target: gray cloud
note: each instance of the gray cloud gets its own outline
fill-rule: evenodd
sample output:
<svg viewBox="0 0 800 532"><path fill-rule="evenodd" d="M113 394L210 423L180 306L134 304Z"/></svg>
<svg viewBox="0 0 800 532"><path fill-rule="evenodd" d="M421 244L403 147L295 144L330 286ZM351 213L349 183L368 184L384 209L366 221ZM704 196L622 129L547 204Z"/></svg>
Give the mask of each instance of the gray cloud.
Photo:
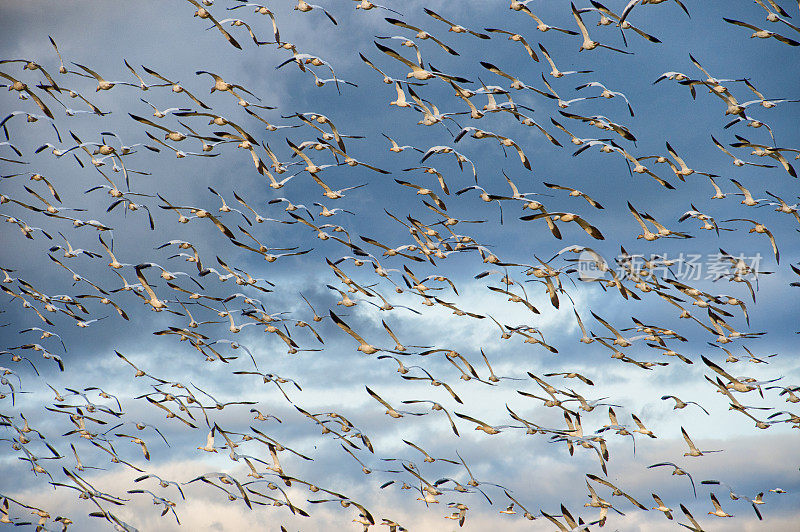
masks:
<svg viewBox="0 0 800 532"><path fill-rule="evenodd" d="M66 206L88 210L61 214L113 226L114 255L123 263L154 262L182 275L170 283L217 298L194 305L189 293L172 290L155 266L143 272L170 309L210 323L190 329L188 317L152 310L130 291L109 294L130 319L92 298L79 299L89 313L68 307L83 319L104 318L84 329L64 312L48 312L25 286L44 294L99 295L96 289L45 257L52 245L70 245L102 254L101 258L51 256L107 291L122 287L94 231L8 201L0 212L47 230L27 240L10 222L0 234L0 264L15 281L5 284L54 323L49 327L17 298L1 296L0 361L16 394L4 383L1 418L22 428L21 412L46 439L4 425L0 493L73 519L77 529L95 528L102 520L87 515L98 508L67 488L52 489L47 474L34 474L23 450L48 457L47 441L65 458L39 461L56 482L69 482L60 467L73 468L72 442L86 465L106 468L79 473L99 489L132 500L112 512L138 529L178 530L171 513L162 518L148 495L125 492L143 486L175 502L183 528L221 530L288 527L339 530L359 514L335 502L310 503L328 496L269 476L310 518L294 517L287 507L244 506L207 485L184 485L186 502L172 489L134 480L140 473L110 461L112 455L71 431L77 427L55 404L107 423L86 422L97 441L137 468L183 483L209 471L226 471L244 482L250 469L228 458L229 448L200 452L211 426L253 436L252 427L314 460L279 451L284 472L363 503L377 519L392 518L410 529L457 529L447 502L468 504L467 528L550 529L550 522L498 514L509 502L500 487L482 485L492 505L479 493L444 491L430 507L417 500L420 483L400 464L413 462L424 479L470 479L463 465L431 462L401 440L411 441L438 459L462 456L478 480L501 484L530 511L557 514L561 503L589 522L598 512L586 504L585 473L601 473L596 452L579 447L571 457L565 445L511 426L490 437L456 416L457 438L443 413L401 401L421 398L495 425L515 424L506 409L550 429L565 429L563 412L516 392L547 395L528 375L577 370L595 383L548 377L558 389L615 404L620 423L633 426L635 413L659 438L637 436L634 456L630 438L607 432L609 479L648 506L653 491L675 510L683 502L708 530L724 530L730 521L705 515L712 508L702 479L717 478L748 496L780 486L787 494L766 493L761 523L746 501L729 501L724 487L714 490L742 530L790 529L797 519L798 478L788 423L759 431L702 377L717 375L700 361L703 354L732 372L790 387L800 376L793 358L798 301L788 284L798 278L785 265L800 260L793 216L744 206L737 195L714 201L708 177L692 174L682 183L665 165L647 164L678 189L665 190L648 177L629 173L622 156L592 149L573 157L574 145L549 122L552 117L580 137L612 137L637 157L664 153L667 140L692 168L713 173L724 192L739 192L728 179L738 179L760 199L769 191L793 203L792 179L780 168L737 167L711 144L710 134L729 145L735 133L769 145L770 134L738 124L725 130L724 103L700 86L694 99L675 81L652 82L663 72L677 70L700 77L687 54L691 53L717 78L746 78L767 96L791 97L797 78L790 49L774 40L747 40L747 33L718 20L723 15L764 24L759 6L721 13L714 5L691 6L690 20L673 4L636 7L630 21L665 41L652 45L625 31L633 55L622 57L608 51L577 52L577 37L537 32L532 18L484 3L412 2L397 6L406 21L424 28L458 50L458 58L416 38L427 63L470 79L469 88L508 82L478 65L486 60L544 91L539 74L548 65L532 62L521 46L494 34L491 42L447 31L447 25L424 15L423 6L468 26L508 28L546 46L562 69L592 69L592 74L548 80L563 98L592 95L594 89L573 90L580 83L596 80L629 96L637 116L631 118L620 99L576 101L565 112L607 115L637 134L636 144L561 115L552 101L532 91L512 91L511 97L565 146L561 150L505 113L490 113L478 123L461 114L432 127L417 126L418 113L387 106L396 91L360 60L358 51L391 76L405 77L406 68L371 44L376 35L414 35L382 20L392 13L326 4L339 23L335 27L321 12L297 13L290 3L272 6L284 40L331 63L338 76L359 86L319 87L292 63L275 70L292 52L253 44L244 28L226 27L244 48L232 48L189 3L146 2L99 11L87 2L10 4L3 7L4 59L25 58L40 62L61 86L74 88L109 115L66 114L62 105L35 85L44 78L11 62L0 70L27 82L54 113L61 143L48 123L12 118L5 126L27 165L3 164L3 176L24 171L48 176ZM749 327L737 306L724 306L735 329L769 334L727 345L742 361L728 364L710 334L653 293L636 292L642 301L624 300L615 288L579 282L577 275L564 271L558 311L539 282L522 285L539 315L485 287L502 285L499 274L475 280L480 271L504 268L485 263L475 250L420 263L389 256L358 238L366 235L393 247L412 243L407 214L447 237L449 232L411 189L394 184L394 178L429 186L441 196L451 217L486 222L453 226L508 262L530 265L572 244L591 246L610 261L624 248L632 254L709 254L724 249L734 255L763 256L756 301L740 283L693 278L685 282L711 294L733 294L747 303ZM159 108L197 105L166 88L95 90L96 80L61 74L47 35L54 37L70 71L84 64L111 80L131 79L124 58L148 81L141 64L176 81L272 149L281 161L295 161L286 139L298 144L322 135L289 115L298 112L324 113L346 135L347 155L391 172L385 176L360 166L329 167L318 176L333 189L365 184L334 201L303 171L276 191L255 169L250 152L222 143L215 158L177 157L165 147L157 154L145 148L99 167L122 191L126 180L113 166L124 161L137 200L150 209L156 230L150 230L144 210L107 209L115 199L90 187L108 184L80 148L61 158L36 148L48 141L65 150L75 144L70 134L97 143L111 130L126 144L153 143L131 113L185 132L174 116L156 119L143 97ZM452 309L426 306L395 271L386 280L348 259L337 266L362 287L415 310L379 311L364 301L345 309L328 285L347 289L323 259L335 260L354 251L301 224L257 223L253 214L234 199L234 191L262 216L294 221L272 198L283 197L310 207L316 224L335 223L386 269L408 266L418 278L445 274L460 291L433 279L431 294L485 319L454 315ZM605 234L603 242L589 238L575 223L559 223L563 240L553 239L543 220L518 221L528 211L506 200L500 225L497 205L455 191L475 183L468 164L463 172L450 155L426 160L444 175L452 194L444 194L430 175L403 170L420 164L418 152L391 153L381 133L416 147L450 144L475 162L479 184L494 195L510 194L503 171L525 192L537 191L550 212L578 212ZM670 362L651 371L621 362L597 342L584 347L572 313L573 305L593 334L610 334L590 310L620 330L633 325L631 317L679 332L689 341L667 343L695 363L687 366L637 341L623 352L637 361ZM178 224L156 193L175 205L202 208L218 216L242 244L258 247L238 225L269 247L314 251L271 262L233 243L207 219ZM327 318L330 308L370 343L388 350L396 344L380 323L384 319L403 343L447 350L422 356L418 347L395 356L412 371L400 375L397 362L356 351L358 343ZM718 219L753 218L769 226L782 253L779 266L764 235L747 234L747 223L729 222L720 236L677 218L692 205ZM270 132L229 94L210 93L211 81L196 70L208 70L247 88L276 110L254 109L272 124L301 126ZM193 242L204 265L225 273L218 259L261 280L268 292L198 272L195 264L171 255L191 250L155 248L173 238ZM656 512L642 512L600 486L597 490L627 515L610 514L606 527L633 530L676 528ZM797 147L797 105L785 102L772 111L751 106L747 113L769 123L779 146ZM198 427L192 429L141 397L155 384L113 354L116 349L150 375L170 382L159 387L183 398L187 411L162 403ZM625 202L695 239L637 241L638 227ZM451 137L464 124L507 135L521 145L534 166L531 173L493 140ZM3 196L41 208L25 185L56 206L44 184L26 174L2 179ZM296 353L263 323L232 332L225 307L238 327L252 319L242 298L220 301L237 292L261 301L255 306L298 345ZM735 395L760 419L794 406L773 390ZM413 90L446 114L467 109L448 84L429 82ZM219 2L209 7L216 18L242 17L261 40L272 37L269 18ZM123 415L118 419L65 390L97 386L121 399ZM558 355L515 335L504 341L490 315L504 325L536 326ZM572 13L555 3L531 7L547 24L575 29ZM667 460L682 464L699 483L696 501L685 478L645 466ZM283 422L254 420L247 404L218 409L195 386L223 401L246 401ZM296 380L302 391L287 383L264 383L261 376L231 373L256 369L247 353L224 341L246 345L261 372ZM374 472L366 476L335 435L293 407L303 408L360 448L347 447ZM394 407L428 415L391 419L363 387L368 385ZM609 423L605 405L581 415L586 435ZM591 36L621 46L615 27L596 27L594 14L584 14ZM605 206L601 211L542 182L578 187ZM480 351L484 350L496 375L521 379L480 383L450 349L464 357L484 381L490 376ZM235 449L273 464L268 445L250 439ZM3 112L39 110L10 91L1 99ZM233 128L206 124L209 117L181 117L202 136ZM726 451L687 459L682 426L700 447ZM65 372L34 350L16 347L35 341L64 360ZM153 335L172 326L207 335L202 344L173 335ZM665 392L709 409L673 410ZM68 348L35 332L18 333L29 326L57 331ZM115 432L143 437L153 457L145 461L140 447ZM742 102L754 97L741 82L724 82ZM314 202L353 211L325 219ZM708 324L706 312L674 289L694 316ZM159 427L170 445L151 430L116 423L142 421ZM246 216L218 211L222 204L209 185ZM306 150L318 165L337 162L329 153ZM765 365L746 362L745 346L760 358L776 353ZM116 410L116 402L86 391L89 401ZM188 404L179 381L208 408ZM354 426L348 433L328 412L343 414ZM200 151L198 140L172 143L184 151ZM11 515L27 521L31 511L11 504ZM88 108L65 93L57 97L68 107ZM116 271L132 284L137 281L132 265ZM300 319L315 327L326 343L296 324ZM525 267L509 267L509 274L523 284ZM747 161L765 163L742 148L733 152ZM462 404L425 374L452 387ZM27 356L39 370L14 360L12 354ZM300 292L324 319L316 323ZM278 498L278 491L255 483L253 488ZM376 452L369 452L357 433L368 436ZM381 304L378 298L356 293L349 296ZM57 402L47 383L66 397ZM569 267L565 254L552 264Z"/></svg>

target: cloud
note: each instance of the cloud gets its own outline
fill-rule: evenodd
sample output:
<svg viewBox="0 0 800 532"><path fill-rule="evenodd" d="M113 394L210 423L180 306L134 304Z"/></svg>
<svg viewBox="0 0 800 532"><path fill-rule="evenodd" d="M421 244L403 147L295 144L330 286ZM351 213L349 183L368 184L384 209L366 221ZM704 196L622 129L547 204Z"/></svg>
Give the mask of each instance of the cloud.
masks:
<svg viewBox="0 0 800 532"><path fill-rule="evenodd" d="M12 117L3 127L26 163L4 165L0 266L9 278L0 305L0 376L2 383L0 493L73 520L77 529L97 528L96 505L59 483L72 484L62 468L76 472L98 489L131 500L111 511L140 530L291 528L329 530L358 527L359 508L340 503L338 493L409 529L459 529L448 502L469 505L465 529L551 530L541 511L559 515L561 504L590 522L599 510L587 507L586 473L601 473L597 452L576 442L574 451L550 437L568 430L563 408L544 406L550 392L527 374L578 372L594 384L559 375L545 378L586 435L602 435L609 452L608 479L649 507L657 492L682 523L681 502L710 530L790 530L797 519L798 484L789 422L755 430L755 421L794 407L772 387L733 395L749 408L743 414L703 378L718 375L700 360L703 354L736 376L792 387L800 376L793 358L798 300L789 284L798 278L785 264L800 261L793 216L743 205L730 178L740 180L757 198L794 195L784 168L736 167L710 143L709 132L728 145L741 135L756 142L793 148L798 144L797 107L786 101L773 110L750 105L747 114L769 123L772 132L729 123L723 100L668 80L653 84L661 73L677 70L706 79L687 57L691 52L711 75L747 80L763 94L789 97L796 77L789 49L773 39L751 40L722 21L715 5L691 5L691 20L673 3L634 9L630 21L665 41L656 45L625 29L632 56L605 50L577 52L577 38L554 31L538 32L532 17L484 2L412 1L396 7L403 15L331 3L335 25L318 9L302 14L289 3L272 6L283 40L328 62L338 77L358 85L315 87L309 70L328 78L327 66L282 64L293 51L251 42L245 27L225 26L244 48L238 51L189 3L142 2L99 11L89 2L49 5L39 0L4 6L5 59L33 59L59 82L109 114L93 115L82 99L36 87L44 74L7 62L0 70L23 81L53 111L61 142L48 121ZM565 145L561 150L510 113L489 113L476 123L449 84L434 80L412 88L425 104L451 116L432 126L418 125L418 110L387 106L396 89L360 59L359 51L388 75L406 79L408 67L373 46L377 35L401 35L415 40L426 63L471 79L466 88L509 83L479 64L487 60L539 90L547 61L534 62L518 43L454 33L422 7L478 31L490 26L521 32L536 50L541 41L561 68L593 72L547 80L563 98L593 96L563 109L571 114L606 115L636 133L636 143L561 114L552 100L533 90L512 90L497 101L512 100ZM611 264L621 255L702 256L700 278L676 277L702 292L694 295L652 278L648 293L626 282L642 300L624 299L613 285L581 283L567 252L550 261L562 282L558 310L527 268L571 245L591 246ZM251 152L232 143L217 144L209 157L181 157L150 139L167 133L133 120L128 113L207 139L242 128L258 142L251 148L269 165L266 144L294 177L276 191L256 169ZM166 87L96 89L97 81L76 73L60 74L51 35L71 72L83 63L111 80L133 80L123 59L150 83L144 65L185 87L233 125L208 124L212 116L154 117L152 108L199 107L191 99ZM294 516L288 507L252 493L253 509L200 481L181 485L187 500L122 463L183 483L217 470L251 482L249 466L231 457L232 445L265 475L250 487L279 500L285 496L313 517ZM654 328L675 329L687 342L666 338L667 345L694 362L690 366L639 339L620 351L637 362L670 363L648 369L615 357L600 343L582 344L573 308L591 333L613 337L592 311L628 337L638 335L631 317ZM503 174L554 212L575 212L602 230L605 240L594 240L573 222L558 222L562 238L554 238L543 220L520 221L528 211L512 200L487 202L458 190L476 183L498 197L511 193ZM303 152L317 164L332 164L317 176L332 189L364 185L330 200L290 148L332 132L331 124L306 125L294 113L324 113L342 135L348 156L391 173L342 164L343 156L320 146ZM420 245L423 231L444 251L466 234L511 266L489 265L475 249L418 262L390 256L359 238L364 235L389 246ZM717 338L655 292L676 296L698 321L711 325L694 296L731 313L725 322L738 331L767 333L724 345L740 362L723 362L728 355L708 344ZM754 298L742 284L705 277L715 267L706 260L719 250L764 258ZM582 138L609 137L677 188L668 191L647 177L628 172L620 151L576 150L551 118ZM627 515L609 514L606 529L674 530L661 513L640 511L605 486L594 488ZM451 155L427 159L446 178L450 194L419 169L420 152L391 153L383 134L420 149L451 144L476 164L462 170ZM745 500L731 501L725 487L713 487L732 520L706 516L711 507L704 479L718 479L749 498L764 490L763 523ZM626 201L693 239L640 240ZM154 312L139 296L119 288L139 281L132 265L154 262L178 276L168 284L157 265L142 271L148 283L173 312ZM701 173L679 178L655 160L667 141L691 168L710 173L728 197L713 200L711 182ZM207 7L217 20L241 16L263 41L273 34L269 17L219 2ZM432 187L460 223L450 227L393 178ZM532 161L531 173L494 138L453 140L465 124L514 138ZM248 110L282 129L272 131L223 90L210 93L211 79L197 71L209 70L257 95ZM61 158L39 148L47 141L67 150L81 142L135 146L129 155L101 160L78 147ZM427 279L428 294L484 319L460 315L444 305L430 306L406 284L404 265L419 279L440 274L450 281ZM635 414L658 438L624 436L607 429L609 404L632 431ZM575 29L574 17L562 4L528 6L549 25ZM453 492L454 482L439 483L438 504L419 501L423 484L450 477L465 486L473 474L483 491ZM336 304L348 286L328 264L347 254L367 261L359 268L348 258L336 266L359 287L353 308ZM574 86L595 80L628 96L637 116L629 116L623 103ZM779 266L766 239L730 218L755 218L770 227L781 253ZM494 320L506 327L535 327L557 354L514 334L506 340ZM695 220L677 221L693 205L732 231L700 231ZM383 18L405 19L458 50L458 57ZM329 317L330 309L381 352L367 356ZM596 14L586 12L589 33L605 43L623 46L615 27L594 26ZM126 493L144 487L175 502L181 526L146 494ZM12 90L0 100L4 111L40 112ZM103 186L115 187L153 214L153 231L143 210L118 205ZM674 461L693 475L699 491L695 500L686 478L649 464ZM606 206L601 210L542 182L579 188ZM290 217L278 196L312 209L294 211L343 243ZM368 386L397 409L424 415L390 418L364 387ZM682 426L701 449L725 449L696 458L686 457ZM270 262L242 245L273 248L272 253L313 250ZM499 512L510 503L504 488L537 519ZM49 248L67 243L102 255L70 257ZM761 8L742 6L724 16L760 21ZM734 80L722 82L741 101L752 99L750 87ZM491 437L455 413L472 416L501 430ZM98 235L128 267L113 271ZM486 286L522 293L540 313ZM408 400L435 401L453 418L460 436L454 434L445 413ZM71 218L99 220L114 231L75 226ZM45 229L27 240L12 218ZM177 150L200 152L199 138L172 142ZM350 210L327 219L313 203ZM116 434L136 435L145 441L152 458L145 460L140 445ZM176 253L195 251L210 275ZM212 213L235 237L227 236L197 210ZM664 393L700 404L677 410ZM530 435L510 411L547 432ZM723 293L746 303L749 321L736 305L725 305ZM32 509L11 504L11 516L27 520ZM106 296L126 312L127 321L95 296ZM25 329L36 326L60 334L62 342ZM409 350L397 353L383 321ZM201 451L213 426L217 453ZM46 176L64 203L57 201L34 173ZM274 475L273 450L291 486ZM776 161L729 148L749 162ZM190 242L195 250L161 245L173 239ZM70 443L88 468L78 473ZM389 270L389 279L376 275L371 260ZM255 420L250 407L279 419ZM192 218L184 225L167 201ZM383 312L374 293L397 308ZM152 377L137 374L114 350ZM487 96L479 93L470 102L482 109ZM9 146L0 146L0 157L16 158ZM43 355L61 356L65 371ZM45 200L63 217L47 216ZM579 408L578 394L597 406ZM304 481L331 491L310 492ZM393 41L405 58L415 53ZM85 329L75 322L102 318ZM49 352L22 347L35 341ZM474 278L491 268L503 273ZM243 280L257 277L260 291ZM258 318L264 323L231 329Z"/></svg>

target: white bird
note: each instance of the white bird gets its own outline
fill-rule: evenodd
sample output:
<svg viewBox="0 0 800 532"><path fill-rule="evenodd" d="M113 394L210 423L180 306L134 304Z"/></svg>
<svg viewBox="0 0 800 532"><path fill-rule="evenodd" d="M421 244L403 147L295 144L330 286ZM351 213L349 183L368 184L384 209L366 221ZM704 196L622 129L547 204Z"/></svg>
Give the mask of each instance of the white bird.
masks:
<svg viewBox="0 0 800 532"><path fill-rule="evenodd" d="M667 0L630 0L629 2L623 9L618 25L622 25L629 14L632 10L637 4L637 1L641 5L651 4L652 5L661 3ZM685 6L680 0L673 0L684 11L689 18L691 18L687 8Z"/></svg>
<svg viewBox="0 0 800 532"><path fill-rule="evenodd" d="M579 13L571 1L571 7L573 15L583 37L583 41L578 51L587 50L592 50L599 47L606 48L621 53L631 55L632 53L600 43L591 39L588 33L588 31Z"/></svg>
<svg viewBox="0 0 800 532"><path fill-rule="evenodd" d="M330 20L334 25L338 25L336 20L326 9L321 6L313 4L310 4L304 0L298 0L297 4L293 9L297 11L304 12L308 12L317 9L321 10Z"/></svg>
<svg viewBox="0 0 800 532"><path fill-rule="evenodd" d="M634 112L628 99L622 92L612 91L606 88L602 83L596 82L590 82L579 86L574 90L580 90L584 88L591 87L598 87L602 88L602 92L600 95L601 97L609 99L618 96L623 98L626 103L631 117L634 117Z"/></svg>

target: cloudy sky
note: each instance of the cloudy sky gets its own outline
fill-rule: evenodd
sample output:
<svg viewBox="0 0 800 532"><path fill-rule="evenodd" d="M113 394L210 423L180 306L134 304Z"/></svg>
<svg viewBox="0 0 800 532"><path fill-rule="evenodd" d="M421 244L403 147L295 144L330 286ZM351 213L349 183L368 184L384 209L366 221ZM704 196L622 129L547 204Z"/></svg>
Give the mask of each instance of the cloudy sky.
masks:
<svg viewBox="0 0 800 532"><path fill-rule="evenodd" d="M79 530L104 525L143 530L337 530L358 529L365 509L378 527L385 518L412 530L459 529L455 504L468 506L463 529L553 530L563 508L588 523L600 518L586 484L613 505L603 526L611 530L673 530L689 523L681 504L708 530L800 530L797 437L789 391L797 386L798 278L800 216L775 209L799 201L797 181L785 167L800 154L798 48L722 20L737 19L800 41L800 32L783 22L768 22L763 6L685 1L690 17L674 2L634 7L627 20L660 43L600 21L597 3L577 2L591 38L611 47L580 51L581 35L537 30L537 21L503 2L382 1L396 13L343 0L327 3L303 13L290 1L266 3L281 34L276 45L271 18L236 0L218 0L206 8L241 47L237 48L189 1L127 3L98 9L97 3L0 2L3 83L24 82L29 89L2 91L0 268L5 272L0 307L0 491L16 524L39 520L33 510L70 518ZM507 178L550 213L574 213L604 236L596 240L574 222L557 221L560 239L512 194ZM579 32L568 2L531 2L527 7L547 25ZM588 276L568 246L588 247L607 262L625 289ZM403 39L415 42L426 68L443 74L407 85L408 66L375 46L377 42L416 63L416 50ZM646 239L628 204L687 237ZM616 262L625 250L638 268L653 255L675 262L632 280ZM673 510L673 520L638 507L586 475L597 475L651 509L655 493ZM505 107L475 119L444 75L458 76L478 111L494 99ZM557 271L558 309L532 270L545 262ZM636 416L657 438L609 429L609 404L630 431ZM125 62L148 84L164 83L145 68L179 84L209 108L165 86L142 89ZM368 355L330 318L330 310L379 351ZM733 265L719 256L722 250L759 270L732 282ZM359 56L401 83L409 107L389 105L399 93ZM780 380L723 396L713 382L726 384ZM435 201L397 180L429 189L444 203L449 219L425 204ZM456 56L385 16L425 30L457 52ZM309 143L302 154L324 168L313 177L291 147ZM700 449L722 451L688 458L682 427ZM225 473L244 485L252 510L235 485L215 481L211 473ZM704 230L702 221L681 216L694 209L712 218L720 230ZM166 131L130 116L201 138L164 141ZM485 27L521 34L538 57L535 62L523 45ZM531 374L554 387L563 407L545 405L548 393ZM513 140L529 160L529 168L494 135ZM494 65L531 88L518 89L484 65ZM593 313L632 341L630 346L609 346L616 337ZM424 9L478 33L455 33ZM539 44L562 71L590 71L555 78ZM478 419L500 430L491 436L455 413ZM465 159L446 153L420 158L433 145L456 149ZM779 251L779 263L766 234L747 233L754 225L766 225ZM692 475L695 486L668 467L647 466L671 461ZM346 156L374 167L346 164L330 125L341 135ZM208 71L239 87L211 92L213 81ZM393 419L365 387L405 414ZM733 518L712 517L711 492ZM390 256L363 238L394 248L405 246L404 256ZM744 117L726 113L726 98L745 105ZM762 158L738 141L777 148ZM633 157L671 188L632 169ZM603 209L545 182L582 191ZM106 495L80 499L81 481ZM800 18L797 6L783 1L787 23ZM87 68L117 85L101 91ZM580 117L599 117L617 128L602 130ZM297 113L324 115L329 123L302 121ZM764 491L760 521L749 501ZM250 152L238 145L242 130L255 141ZM656 79L680 71L694 83ZM335 190L356 187L331 200L319 182ZM584 344L575 313L595 341ZM579 417L585 441L565 421ZM620 14L627 2L607 0L608 9ZM678 177L678 156L695 173ZM91 153L104 143L115 148L108 157ZM679 410L667 394L696 403ZM435 167L448 189L420 168ZM440 116L424 126L423 106ZM393 153L388 137L412 148ZM543 430L531 435L514 415ZM575 371L592 382L552 375ZM526 298L534 312L498 289ZM146 473L179 483L164 488ZM266 146L287 169L278 174ZM176 504L166 516L157 496ZM383 322L407 349L398 351ZM476 183L498 201L482 201ZM634 320L655 329L647 339ZM213 452L202 448L214 427ZM121 268L109 268L111 245ZM197 210L210 212L228 235ZM166 302L158 313L147 299ZM259 173L252 154L267 166ZM231 26L233 16L250 26Z"/></svg>

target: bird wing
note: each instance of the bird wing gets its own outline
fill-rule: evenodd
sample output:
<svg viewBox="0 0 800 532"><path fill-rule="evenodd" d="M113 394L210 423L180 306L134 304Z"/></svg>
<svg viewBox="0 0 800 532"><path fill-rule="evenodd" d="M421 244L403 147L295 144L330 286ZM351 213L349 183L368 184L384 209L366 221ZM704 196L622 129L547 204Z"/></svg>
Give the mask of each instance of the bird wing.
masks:
<svg viewBox="0 0 800 532"><path fill-rule="evenodd" d="M581 33L585 41L591 41L587 28L583 22L581 17L574 5L575 4L571 2L572 13L579 27Z"/></svg>
<svg viewBox="0 0 800 532"><path fill-rule="evenodd" d="M395 410L390 405L373 391L367 386L366 389L370 396L386 407L390 410Z"/></svg>

